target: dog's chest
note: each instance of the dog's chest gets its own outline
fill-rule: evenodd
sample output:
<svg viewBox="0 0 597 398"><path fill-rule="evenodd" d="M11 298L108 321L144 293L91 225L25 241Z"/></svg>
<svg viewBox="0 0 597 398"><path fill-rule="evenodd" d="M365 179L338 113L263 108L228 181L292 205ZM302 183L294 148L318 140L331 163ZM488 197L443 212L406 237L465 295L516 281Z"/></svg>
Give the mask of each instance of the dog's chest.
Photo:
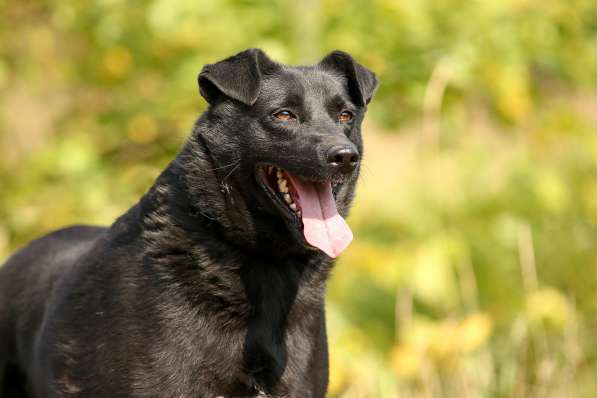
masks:
<svg viewBox="0 0 597 398"><path fill-rule="evenodd" d="M297 380L308 380L307 374L310 360L314 354L313 349L312 336L305 334L300 330L287 330L287 334L279 339L270 340L270 336L266 335L257 337L250 335L249 328L245 335L222 332L209 337L205 334L195 339L194 347L187 346L184 338L176 342L176 347L166 347L168 354L160 353L160 364L153 368L164 369L169 375L163 374L155 378L165 381L160 390L170 391L176 396L206 396L230 398L239 397L290 397Z"/></svg>
<svg viewBox="0 0 597 398"><path fill-rule="evenodd" d="M199 310L195 306L185 305L182 311L180 302L167 312L172 316L161 323L168 325L162 336L162 342L153 346L162 348L153 355L156 362L154 369L165 369L172 375L176 375L174 379L161 375L160 379L165 380L164 388L177 394L172 396L194 396L197 386L209 386L210 394L201 396L244 397L272 397L287 396L295 380L305 380L308 367L313 354L313 340L319 337L314 331L319 330L321 300L314 300L314 292L297 286L295 291L289 291L289 285L246 284L249 291L244 293L245 297L250 296L250 300L240 300L236 295L228 297L231 301L217 304L226 308L226 312L217 311L218 315L213 314L214 308ZM238 314L244 313L245 319L239 319Z"/></svg>

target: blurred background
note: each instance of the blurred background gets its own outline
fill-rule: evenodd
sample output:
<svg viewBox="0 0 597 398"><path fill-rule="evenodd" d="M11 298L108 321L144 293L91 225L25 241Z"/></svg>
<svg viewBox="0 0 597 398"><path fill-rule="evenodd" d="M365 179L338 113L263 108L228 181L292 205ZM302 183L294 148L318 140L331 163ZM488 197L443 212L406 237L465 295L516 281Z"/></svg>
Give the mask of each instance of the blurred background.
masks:
<svg viewBox="0 0 597 398"><path fill-rule="evenodd" d="M358 197L349 220L357 238L338 263L328 289L328 323L331 354L330 397L597 397L597 4L595 0L487 0L483 1L303 0L148 0L129 2L118 0L0 0L0 262L26 241L70 223L108 224L135 202L175 154L206 104L197 91L196 77L203 64L213 62L249 47L262 47L277 61L311 64L333 49L345 49L378 74L382 83L371 105L364 131L366 150Z"/></svg>

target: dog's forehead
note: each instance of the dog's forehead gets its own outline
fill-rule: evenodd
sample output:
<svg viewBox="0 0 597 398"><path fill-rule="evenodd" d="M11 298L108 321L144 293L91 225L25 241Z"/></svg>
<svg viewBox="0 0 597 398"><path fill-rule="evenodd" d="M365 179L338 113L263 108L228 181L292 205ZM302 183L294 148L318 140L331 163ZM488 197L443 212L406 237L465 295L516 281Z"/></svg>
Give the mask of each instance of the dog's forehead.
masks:
<svg viewBox="0 0 597 398"><path fill-rule="evenodd" d="M264 79L262 87L262 94L268 97L281 97L294 96L324 100L328 98L340 96L348 100L348 92L346 86L345 78L331 73L315 66L311 67L294 67L284 66L278 73L269 75Z"/></svg>

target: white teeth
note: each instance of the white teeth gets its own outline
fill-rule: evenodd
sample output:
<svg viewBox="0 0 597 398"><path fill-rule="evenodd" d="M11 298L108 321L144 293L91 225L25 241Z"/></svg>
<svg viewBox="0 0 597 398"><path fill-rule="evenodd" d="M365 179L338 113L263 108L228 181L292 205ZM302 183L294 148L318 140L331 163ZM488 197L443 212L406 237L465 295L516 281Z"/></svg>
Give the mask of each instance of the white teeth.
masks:
<svg viewBox="0 0 597 398"><path fill-rule="evenodd" d="M301 210L297 210L296 212L298 217L300 217L298 218L302 217L302 213Z"/></svg>
<svg viewBox="0 0 597 398"><path fill-rule="evenodd" d="M287 181L284 179L280 179L282 180L278 180L278 187L280 191L280 192L284 193L288 193Z"/></svg>
<svg viewBox="0 0 597 398"><path fill-rule="evenodd" d="M276 172L278 188L279 191L282 195L284 200L288 205L292 211L296 213L299 218L302 214L296 203L294 203L289 191L288 185L288 181L284 177L284 175L281 169L276 168Z"/></svg>

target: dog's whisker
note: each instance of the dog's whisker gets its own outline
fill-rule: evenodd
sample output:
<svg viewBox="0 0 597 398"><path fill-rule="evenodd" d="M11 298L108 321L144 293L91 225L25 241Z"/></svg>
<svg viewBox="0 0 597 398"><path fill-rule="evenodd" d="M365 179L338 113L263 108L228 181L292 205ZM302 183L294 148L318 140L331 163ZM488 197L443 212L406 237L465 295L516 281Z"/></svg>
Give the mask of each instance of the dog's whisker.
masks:
<svg viewBox="0 0 597 398"><path fill-rule="evenodd" d="M375 172L369 165L364 162L362 162L361 165L363 173L363 178L370 177L368 176L373 177L375 176Z"/></svg>
<svg viewBox="0 0 597 398"><path fill-rule="evenodd" d="M221 166L209 169L207 170L211 171L214 171L229 168L227 167L238 166L241 160L242 159L238 159L228 164Z"/></svg>
<svg viewBox="0 0 597 398"><path fill-rule="evenodd" d="M239 169L240 165L240 160L239 160L234 168L231 169L228 173L223 179L223 181L227 180L235 171Z"/></svg>

